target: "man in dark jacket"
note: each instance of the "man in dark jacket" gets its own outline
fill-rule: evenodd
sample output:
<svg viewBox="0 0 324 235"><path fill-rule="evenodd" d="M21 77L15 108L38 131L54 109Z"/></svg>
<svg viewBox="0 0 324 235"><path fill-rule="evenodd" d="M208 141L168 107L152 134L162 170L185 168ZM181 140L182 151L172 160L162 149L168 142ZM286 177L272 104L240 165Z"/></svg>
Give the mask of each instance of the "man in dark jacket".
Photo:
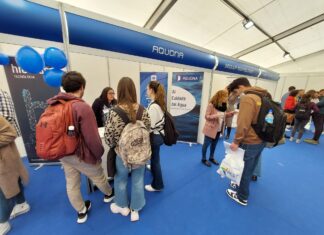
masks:
<svg viewBox="0 0 324 235"><path fill-rule="evenodd" d="M83 201L80 189L81 179L80 174L82 173L92 180L92 181L105 195L104 202L110 202L113 198L113 192L103 172L101 165L101 158L104 151L98 131L95 116L90 106L81 99L84 93L86 82L82 75L77 72L67 72L62 79L62 86L65 91L48 100L48 105L54 105L60 100L70 101L75 100L80 101L72 103L72 108L75 131L77 135L80 138L79 145L75 154L62 158L61 161L65 172L67 192L70 202L74 208L78 213L77 223L84 223L87 219L87 214L91 206L91 201Z"/></svg>

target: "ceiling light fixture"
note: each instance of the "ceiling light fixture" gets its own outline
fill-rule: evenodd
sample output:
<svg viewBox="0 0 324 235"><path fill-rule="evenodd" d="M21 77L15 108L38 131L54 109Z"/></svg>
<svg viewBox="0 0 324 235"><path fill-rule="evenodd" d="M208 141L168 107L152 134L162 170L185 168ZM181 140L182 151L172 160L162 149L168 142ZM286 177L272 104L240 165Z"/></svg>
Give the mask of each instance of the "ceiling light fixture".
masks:
<svg viewBox="0 0 324 235"><path fill-rule="evenodd" d="M252 27L253 25L254 27L254 22L251 20L247 18L245 18L242 23L243 23L243 25L246 30Z"/></svg>
<svg viewBox="0 0 324 235"><path fill-rule="evenodd" d="M283 55L284 58L286 59L290 58L290 53L285 51Z"/></svg>

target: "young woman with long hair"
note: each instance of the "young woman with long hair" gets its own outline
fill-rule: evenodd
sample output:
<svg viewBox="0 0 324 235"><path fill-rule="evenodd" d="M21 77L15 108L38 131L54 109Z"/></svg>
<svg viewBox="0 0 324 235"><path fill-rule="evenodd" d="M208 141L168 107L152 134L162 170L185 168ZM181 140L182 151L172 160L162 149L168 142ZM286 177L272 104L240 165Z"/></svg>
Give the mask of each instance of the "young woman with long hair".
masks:
<svg viewBox="0 0 324 235"><path fill-rule="evenodd" d="M151 162L151 170L153 178L151 184L145 186L145 190L152 192L157 191L161 191L164 187L161 167L160 162L160 147L163 143L163 139L161 135L165 134L163 130L165 122L164 115L166 110L165 97L165 93L163 85L156 81L151 81L147 87L147 94L152 101L148 107L148 111L151 119L151 147L152 151Z"/></svg>
<svg viewBox="0 0 324 235"><path fill-rule="evenodd" d="M215 160L214 155L215 149L219 138L222 131L224 120L225 117L229 117L234 115L235 111L228 112L226 113L227 108L228 92L225 90L220 90L210 100L206 111L205 118L206 121L203 130L205 136L204 141L202 148L202 163L209 167L211 166L210 162L216 165L220 164ZM209 162L206 158L207 149L211 144L210 151Z"/></svg>
<svg viewBox="0 0 324 235"><path fill-rule="evenodd" d="M98 127L102 127L104 126L108 116L109 110L117 104L117 101L114 96L115 96L115 94L114 90L110 87L107 87L103 89L100 96L93 102L92 107L93 110L95 114Z"/></svg>
<svg viewBox="0 0 324 235"><path fill-rule="evenodd" d="M114 213L119 213L126 217L131 210L131 221L135 221L139 220L139 211L145 206L144 187L144 177L145 165L126 167L119 153L119 141L122 132L126 124L114 109L112 109L106 123L105 136L106 142L110 148L115 148L117 156L116 159L116 173L114 179L114 184L115 194L114 203L111 204L111 211ZM137 119L137 113L140 107L140 106L137 102L136 88L132 79L124 76L118 83L117 92L118 107L122 109L127 115L131 123L136 123ZM144 108L142 119L146 129L150 131L150 118L148 113ZM127 187L129 170L131 173L132 180L131 193L130 205L128 200Z"/></svg>

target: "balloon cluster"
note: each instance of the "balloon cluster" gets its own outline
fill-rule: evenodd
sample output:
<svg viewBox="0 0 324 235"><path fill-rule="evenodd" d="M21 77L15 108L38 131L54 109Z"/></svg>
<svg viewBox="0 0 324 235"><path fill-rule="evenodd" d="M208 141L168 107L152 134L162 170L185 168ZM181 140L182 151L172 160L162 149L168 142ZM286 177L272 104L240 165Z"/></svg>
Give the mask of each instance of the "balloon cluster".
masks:
<svg viewBox="0 0 324 235"><path fill-rule="evenodd" d="M42 57L36 50L29 46L24 46L17 51L16 57L16 61L19 67L20 67L25 71L30 73L37 74L41 72L46 65L47 68L44 73L44 80L46 84L53 87L57 87L61 86L61 82L64 71L60 70L67 66L67 59L63 51L59 49L54 47L48 47L45 51ZM5 65L9 64L9 57L6 55L0 53L0 65Z"/></svg>

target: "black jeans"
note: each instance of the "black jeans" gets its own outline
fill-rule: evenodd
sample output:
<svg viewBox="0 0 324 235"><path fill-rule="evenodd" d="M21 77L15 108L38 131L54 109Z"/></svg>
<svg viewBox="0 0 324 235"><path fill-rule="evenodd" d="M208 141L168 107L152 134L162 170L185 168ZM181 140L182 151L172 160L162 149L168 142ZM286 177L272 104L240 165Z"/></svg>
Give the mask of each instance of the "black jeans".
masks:
<svg viewBox="0 0 324 235"><path fill-rule="evenodd" d="M13 209L16 204L20 204L25 202L24 191L24 189L20 179L19 180L20 193L13 197L9 199L6 199L4 194L0 188L0 223L4 223L8 221L10 217L10 215Z"/></svg>
<svg viewBox="0 0 324 235"><path fill-rule="evenodd" d="M162 190L164 187L163 179L162 174L161 166L160 161L160 148L163 143L163 139L160 134L151 134L151 147L152 151L151 162L151 170L153 178L152 181L151 185L154 189L158 190Z"/></svg>
<svg viewBox="0 0 324 235"><path fill-rule="evenodd" d="M294 137L296 132L298 132L298 136L297 139L301 139L303 135L305 128L305 127L309 120L302 120L295 118L295 122L294 127L291 134L291 137Z"/></svg>
<svg viewBox="0 0 324 235"><path fill-rule="evenodd" d="M324 118L324 114L316 113L314 113L312 117L313 117L314 127L315 125L315 131L314 135L313 140L318 141L320 138L323 131Z"/></svg>

